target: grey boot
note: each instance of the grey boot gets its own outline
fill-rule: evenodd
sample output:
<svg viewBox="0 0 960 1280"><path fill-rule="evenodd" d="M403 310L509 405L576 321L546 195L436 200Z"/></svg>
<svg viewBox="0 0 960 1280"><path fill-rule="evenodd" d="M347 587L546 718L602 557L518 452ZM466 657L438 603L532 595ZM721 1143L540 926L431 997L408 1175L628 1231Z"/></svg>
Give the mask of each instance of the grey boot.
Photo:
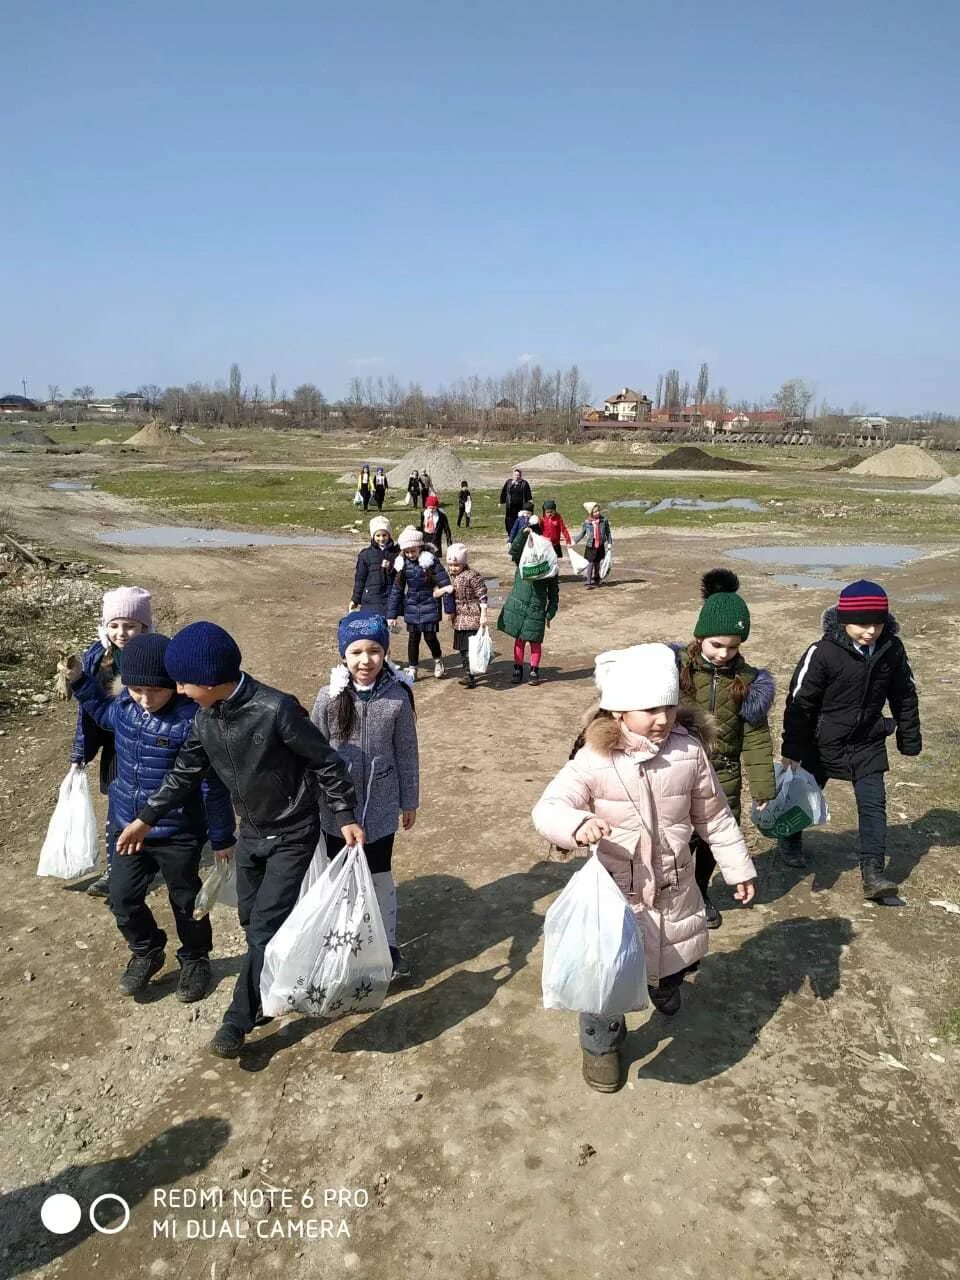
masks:
<svg viewBox="0 0 960 1280"><path fill-rule="evenodd" d="M882 859L861 859L860 867L863 884L863 895L865 899L880 902L887 898L897 895L899 886L883 874L882 868L883 864Z"/></svg>

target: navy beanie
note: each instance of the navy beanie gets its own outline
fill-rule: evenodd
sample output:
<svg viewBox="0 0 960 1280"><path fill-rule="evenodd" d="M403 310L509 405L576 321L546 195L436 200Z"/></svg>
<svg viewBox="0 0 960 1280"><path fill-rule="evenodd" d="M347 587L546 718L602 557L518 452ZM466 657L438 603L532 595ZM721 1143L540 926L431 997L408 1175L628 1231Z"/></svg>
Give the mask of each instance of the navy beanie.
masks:
<svg viewBox="0 0 960 1280"><path fill-rule="evenodd" d="M879 585L868 580L859 580L843 588L838 599L838 614L841 622L862 625L868 625L872 623L885 623L889 616L889 601L884 589Z"/></svg>
<svg viewBox="0 0 960 1280"><path fill-rule="evenodd" d="M170 642L169 637L159 633L147 633L132 637L122 651L121 678L124 686L163 688L174 689L176 684L166 669L165 656Z"/></svg>
<svg viewBox="0 0 960 1280"><path fill-rule="evenodd" d="M348 646L357 640L369 640L378 644L387 652L389 648L389 629L385 618L372 609L365 608L348 613L338 624L338 651L342 658Z"/></svg>
<svg viewBox="0 0 960 1280"><path fill-rule="evenodd" d="M166 667L173 680L179 684L193 684L210 687L240 680L241 652L235 641L226 630L211 622L200 621L184 627L170 640L166 653Z"/></svg>

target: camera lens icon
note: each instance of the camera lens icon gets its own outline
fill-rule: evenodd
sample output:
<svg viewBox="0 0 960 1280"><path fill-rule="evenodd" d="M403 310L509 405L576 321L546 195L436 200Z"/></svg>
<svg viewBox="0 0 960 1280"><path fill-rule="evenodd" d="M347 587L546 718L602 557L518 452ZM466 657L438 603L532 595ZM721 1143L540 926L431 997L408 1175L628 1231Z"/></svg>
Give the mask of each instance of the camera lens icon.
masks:
<svg viewBox="0 0 960 1280"><path fill-rule="evenodd" d="M88 1214L91 1225L98 1233L108 1235L117 1234L125 1229L130 1219L130 1206L123 1197L114 1193L105 1193L96 1197L90 1206ZM40 1215L42 1224L51 1234L66 1235L75 1230L80 1223L83 1215L79 1202L71 1195L64 1193L58 1193L48 1197L41 1206ZM104 1202L115 1202L122 1209L122 1216L119 1225L113 1226L103 1225L97 1220L96 1211Z"/></svg>

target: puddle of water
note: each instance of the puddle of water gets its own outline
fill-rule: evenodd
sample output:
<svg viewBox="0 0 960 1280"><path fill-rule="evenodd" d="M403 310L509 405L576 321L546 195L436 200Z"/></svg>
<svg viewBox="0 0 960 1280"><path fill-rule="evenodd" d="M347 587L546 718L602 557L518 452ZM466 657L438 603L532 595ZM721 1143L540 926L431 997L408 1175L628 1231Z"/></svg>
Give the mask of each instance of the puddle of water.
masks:
<svg viewBox="0 0 960 1280"><path fill-rule="evenodd" d="M337 535L286 535L256 533L234 530L160 526L102 532L97 535L98 540L111 545L154 549L173 548L215 548L281 546L305 546L320 547L353 546L354 538Z"/></svg>
<svg viewBox="0 0 960 1280"><path fill-rule="evenodd" d="M927 549L923 547L891 544L857 544L844 546L764 546L739 548L728 551L728 555L758 564L809 567L815 570L852 567L862 569L897 569L923 557Z"/></svg>
<svg viewBox="0 0 960 1280"><path fill-rule="evenodd" d="M777 583L790 587L839 591L847 584L842 580L803 574L775 574L772 579Z"/></svg>
<svg viewBox="0 0 960 1280"><path fill-rule="evenodd" d="M720 501L713 501L701 499L673 498L665 498L650 509L645 513L649 515L671 510L693 510L704 511L727 510L740 510L752 512L763 512L763 506L751 498L736 498Z"/></svg>
<svg viewBox="0 0 960 1280"><path fill-rule="evenodd" d="M918 592L907 598L912 602L927 603L944 603L947 599L947 594L939 592Z"/></svg>
<svg viewBox="0 0 960 1280"><path fill-rule="evenodd" d="M52 490L65 491L91 491L95 489L95 485L92 481L80 480L61 480L48 483L48 488Z"/></svg>
<svg viewBox="0 0 960 1280"><path fill-rule="evenodd" d="M652 504L650 500L642 499L621 499L619 500L614 500L606 504L608 508L642 509L650 507Z"/></svg>

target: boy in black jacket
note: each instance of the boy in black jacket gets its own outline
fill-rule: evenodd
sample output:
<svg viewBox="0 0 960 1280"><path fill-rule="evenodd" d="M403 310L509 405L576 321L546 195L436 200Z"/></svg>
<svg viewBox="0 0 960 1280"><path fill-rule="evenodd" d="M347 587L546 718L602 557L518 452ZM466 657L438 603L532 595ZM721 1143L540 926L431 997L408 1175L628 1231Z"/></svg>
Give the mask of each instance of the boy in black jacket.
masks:
<svg viewBox="0 0 960 1280"><path fill-rule="evenodd" d="M241 670L241 654L232 636L215 624L199 621L181 630L169 643L164 662L178 689L199 704L193 730L159 789L150 796L137 817L117 838L117 852L138 853L150 829L167 813L184 805L211 767L228 788L240 822L236 852L238 911L249 944L228 1011L209 1048L225 1059L237 1056L249 1031L261 1021L260 980L266 946L292 910L321 833L320 792L341 829L345 844L352 846L364 837L354 818L356 795L345 765L293 696L268 687Z"/></svg>
<svg viewBox="0 0 960 1280"><path fill-rule="evenodd" d="M865 898L880 901L896 893L897 885L883 874L886 838L886 808L884 774L889 768L885 738L895 731L897 748L905 756L918 756L922 749L918 698L912 671L884 590L876 584L862 579L842 589L837 606L823 614L823 638L809 647L792 677L785 710L782 754L784 765L800 764L815 776L821 786L830 778L852 782L857 805L860 841L860 864ZM801 833L780 840L779 852L787 866L806 867ZM888 700L894 719L883 715Z"/></svg>

